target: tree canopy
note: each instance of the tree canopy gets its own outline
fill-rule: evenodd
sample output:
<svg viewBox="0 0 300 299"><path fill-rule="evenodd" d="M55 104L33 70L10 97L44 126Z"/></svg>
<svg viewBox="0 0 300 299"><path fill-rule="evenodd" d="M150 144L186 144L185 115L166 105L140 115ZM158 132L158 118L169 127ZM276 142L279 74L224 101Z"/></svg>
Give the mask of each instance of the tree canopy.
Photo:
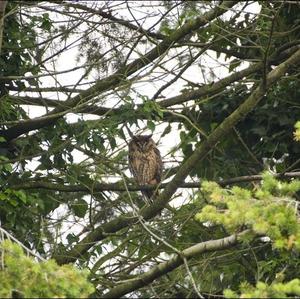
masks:
<svg viewBox="0 0 300 299"><path fill-rule="evenodd" d="M83 285L91 296L113 298L124 296L133 297L185 298L217 296L234 297L278 297L300 295L299 267L300 233L299 213L300 117L300 83L299 76L300 54L300 5L295 1L56 1L0 1L0 184L0 211L1 229L14 239L48 261L36 271L43 272L49 266L52 272L65 271L66 286L76 284L78 274L71 275L69 263L83 270ZM127 146L132 134L151 134L158 145L164 163L163 182L157 186L138 186L128 170ZM141 190L153 188L161 190L151 204L145 203ZM15 289L23 295L37 296L28 283L28 290L19 289L16 279ZM8 246L19 257L23 258L19 250L5 241L0 249L4 254ZM66 288L59 296L73 296ZM25 259L32 269L39 268L33 262ZM0 276L9 275L0 267ZM49 289L45 296L56 294Z"/></svg>

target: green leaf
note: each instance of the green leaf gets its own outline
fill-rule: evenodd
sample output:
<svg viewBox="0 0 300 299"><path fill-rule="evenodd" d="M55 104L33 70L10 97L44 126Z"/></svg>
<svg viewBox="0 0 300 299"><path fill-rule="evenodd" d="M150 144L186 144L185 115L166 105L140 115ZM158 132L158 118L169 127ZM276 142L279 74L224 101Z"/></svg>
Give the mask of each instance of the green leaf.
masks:
<svg viewBox="0 0 300 299"><path fill-rule="evenodd" d="M47 31L50 31L52 26L53 26L52 22L49 18L49 14L48 13L44 13L43 16L42 22L40 26L40 28L41 28Z"/></svg>
<svg viewBox="0 0 300 299"><path fill-rule="evenodd" d="M169 123L167 127L166 127L161 135L161 137L163 137L171 132L171 126Z"/></svg>
<svg viewBox="0 0 300 299"><path fill-rule="evenodd" d="M79 241L79 237L74 234L75 233L72 233L68 234L66 238L67 238L69 244L72 244Z"/></svg>
<svg viewBox="0 0 300 299"><path fill-rule="evenodd" d="M150 120L148 120L147 122L147 126L153 133L155 129L155 123Z"/></svg>
<svg viewBox="0 0 300 299"><path fill-rule="evenodd" d="M117 144L116 143L116 139L112 137L109 136L108 138L112 151L115 147L116 149Z"/></svg>
<svg viewBox="0 0 300 299"><path fill-rule="evenodd" d="M34 78L26 78L26 80L31 86L38 87L38 80Z"/></svg>
<svg viewBox="0 0 300 299"><path fill-rule="evenodd" d="M88 209L88 205L86 201L82 199L77 199L71 206L74 213L76 217L82 218L84 217Z"/></svg>
<svg viewBox="0 0 300 299"><path fill-rule="evenodd" d="M4 164L4 169L8 172L12 172L13 169L11 164Z"/></svg>
<svg viewBox="0 0 300 299"><path fill-rule="evenodd" d="M235 59L231 61L229 65L229 72L231 72L236 68L242 63L242 60L238 59Z"/></svg>
<svg viewBox="0 0 300 299"><path fill-rule="evenodd" d="M22 191L14 191L15 195L24 203L28 202L27 201L27 197L26 194Z"/></svg>

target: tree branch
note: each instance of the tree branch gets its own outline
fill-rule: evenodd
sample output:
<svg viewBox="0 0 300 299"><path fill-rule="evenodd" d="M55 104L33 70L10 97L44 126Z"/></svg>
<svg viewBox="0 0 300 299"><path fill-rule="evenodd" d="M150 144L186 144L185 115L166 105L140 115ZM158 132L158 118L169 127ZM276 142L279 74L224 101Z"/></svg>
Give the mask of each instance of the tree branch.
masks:
<svg viewBox="0 0 300 299"><path fill-rule="evenodd" d="M246 230L240 233L231 235L227 237L220 239L203 242L195 245L183 250L180 254L177 254L172 258L165 262L159 264L148 271L140 275L132 280L125 283L120 284L113 288L107 293L102 296L102 298L118 298L133 291L150 284L154 280L172 271L180 266L184 263L184 258L188 260L192 258L201 254L213 251L223 250L234 246L238 244L240 238L251 231Z"/></svg>
<svg viewBox="0 0 300 299"><path fill-rule="evenodd" d="M197 90L192 91L170 98L163 100L158 102L159 105L164 108L185 102L190 100L194 100L204 96L212 95L218 92L230 84L250 75L251 74L257 71L262 68L262 63L259 63L252 65L242 71L236 72L229 76L224 78L213 84L207 84L203 86ZM13 99L17 101L21 101L28 104L32 104L36 105L43 104L43 102L47 103L51 107L55 107L59 106L64 107L68 107L65 101L61 101L44 98L42 102L38 100L42 98L34 98L26 96L25 97L13 96L9 96ZM99 109L101 114L102 109L97 106L90 106L80 110L80 112L87 113L95 114L99 115ZM116 108L111 110L117 113L121 111L122 107L120 108ZM105 114L109 108L104 108ZM138 107L142 107L139 104Z"/></svg>
<svg viewBox="0 0 300 299"><path fill-rule="evenodd" d="M110 13L104 11L100 9L96 9L89 7L83 5L78 3L65 2L64 5L82 10L102 17L116 23L124 26L131 30L136 31L150 37L161 40L165 38L166 36L160 33L155 33L148 30L146 30L133 24L126 20L118 18L114 16Z"/></svg>
<svg viewBox="0 0 300 299"><path fill-rule="evenodd" d="M7 88L11 91L26 92L26 91L31 92L63 92L68 93L72 92L77 93L84 91L84 89L75 89L62 86L62 87L40 87L34 88L36 87L28 87L22 88L14 86L10 86Z"/></svg>
<svg viewBox="0 0 300 299"><path fill-rule="evenodd" d="M155 47L143 56L135 60L127 65L122 67L113 74L99 81L93 86L65 102L65 107L71 109L76 107L79 103L81 104L106 91L117 86L121 82L140 69L152 62L170 49L171 46L182 39L187 35L205 25L217 17L223 14L229 8L235 5L236 1L225 1L222 5L218 6L193 20L188 22L167 37ZM57 107L48 114L41 117L25 121L20 121L20 123L6 130L0 131L0 134L8 141L9 141L23 134L52 124L66 113L66 109L61 107Z"/></svg>
<svg viewBox="0 0 300 299"><path fill-rule="evenodd" d="M7 1L1 1L0 4L0 53L1 55L2 47L3 31L4 25L5 9L6 9Z"/></svg>
<svg viewBox="0 0 300 299"><path fill-rule="evenodd" d="M164 189L169 183L163 183L159 185L148 185L142 186L136 185L129 185L125 188L122 181L115 183L96 183L91 187L84 185L68 185L56 184L43 181L34 181L32 182L26 182L19 184L10 186L11 189L18 190L44 189L49 190L64 192L90 192L92 188L93 192L109 191L116 192L123 192L127 190L130 191L139 191L160 189ZM258 181L262 180L262 175L251 175L249 176L242 176L224 180L217 180L216 182L221 186L225 186L240 183ZM288 172L281 174L274 174L274 177L282 179L285 178L293 178L300 177L300 172ZM200 188L202 181L195 182L181 183L177 188Z"/></svg>
<svg viewBox="0 0 300 299"><path fill-rule="evenodd" d="M140 211L141 216L146 220L151 219L165 207L170 200L172 196L183 182L190 172L196 165L198 166L202 159L209 153L212 148L226 136L237 123L241 120L257 105L264 95L265 92L261 82L259 85L246 100L213 131L208 137L193 153L180 167L173 179L167 185L162 193L155 201L155 203L147 207L143 207ZM107 234L116 232L136 222L136 217L134 217L132 213L128 213L98 227L79 242L70 250L64 254L55 256L55 258L59 264L68 263L74 261L78 258L99 241L103 239ZM266 84L267 88L276 82L291 68L300 64L300 50L299 50L284 62L270 72L267 77Z"/></svg>

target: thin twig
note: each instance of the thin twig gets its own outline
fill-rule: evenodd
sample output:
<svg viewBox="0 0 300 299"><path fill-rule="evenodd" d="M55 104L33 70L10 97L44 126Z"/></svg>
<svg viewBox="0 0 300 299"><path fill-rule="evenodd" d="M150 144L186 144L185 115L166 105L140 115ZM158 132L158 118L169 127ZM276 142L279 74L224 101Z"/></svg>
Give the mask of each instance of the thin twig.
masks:
<svg viewBox="0 0 300 299"><path fill-rule="evenodd" d="M1 234L4 234L7 238L12 240L19 245L28 253L32 255L42 261L46 261L46 259L45 259L37 253L34 252L28 248L24 245L23 244L4 229L1 226L0 229Z"/></svg>

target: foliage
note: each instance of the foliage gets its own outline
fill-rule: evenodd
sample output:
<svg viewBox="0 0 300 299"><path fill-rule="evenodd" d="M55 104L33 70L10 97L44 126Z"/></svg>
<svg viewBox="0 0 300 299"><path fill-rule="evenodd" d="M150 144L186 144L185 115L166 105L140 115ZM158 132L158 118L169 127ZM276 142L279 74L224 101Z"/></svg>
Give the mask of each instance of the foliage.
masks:
<svg viewBox="0 0 300 299"><path fill-rule="evenodd" d="M295 209L297 206L297 202L292 196L300 190L300 180L295 180L289 183L277 181L270 173L264 173L261 186L257 187L252 191L235 186L230 189L223 189L214 182L203 182L202 186L202 190L205 197L211 204L205 206L195 217L199 221L208 223L209 225L216 224L220 224L224 226L228 232L232 233L237 232L243 228L249 228L251 231L249 236L242 239L248 243L250 235L253 234L260 236L267 236L271 239L274 248L285 251L299 250L299 240L300 224ZM263 282L257 282L256 287L246 282L240 284L240 295L229 289L223 291L226 298L282 298L289 294L299 295L300 286L298 278L285 283L278 282L279 277L284 280L285 274L279 272L275 280L269 285Z"/></svg>
<svg viewBox="0 0 300 299"><path fill-rule="evenodd" d="M262 185L255 190L251 191L235 186L228 190L221 188L214 182L203 182L202 189L208 201L212 203L207 205L196 215L196 219L203 222L210 222L223 225L228 232L232 233L236 232L245 226L251 229L255 234L269 236L274 243L274 248L281 249L285 249L300 248L300 225L294 210L297 206L297 201L291 196L300 190L300 180L295 180L289 183L277 181L270 173L264 173L263 178Z"/></svg>
<svg viewBox="0 0 300 299"><path fill-rule="evenodd" d="M295 279L287 283L276 282L269 285L262 282L257 283L256 288L246 283L241 286L241 294L239 295L233 291L227 290L223 291L226 298L284 298L292 296L300 296L300 279Z"/></svg>
<svg viewBox="0 0 300 299"><path fill-rule="evenodd" d="M298 121L295 125L296 130L295 130L294 134L294 138L296 141L300 141L300 121Z"/></svg>
<svg viewBox="0 0 300 299"><path fill-rule="evenodd" d="M40 297L47 298L54 297L65 298L72 297L85 298L94 291L93 285L87 281L88 272L84 270L80 271L71 265L58 266L52 259L45 262L36 262L33 257L26 256L22 249L19 245L8 240L3 240L0 245L0 250L2 259L0 274L1 283L0 296L3 298L11 297L13 292L17 292L18 294L27 298L33 298Z"/></svg>
<svg viewBox="0 0 300 299"><path fill-rule="evenodd" d="M178 297L219 296L228 288L236 295L253 294L264 284L268 297L274 285L282 283L283 288L300 276L298 205L299 197L299 99L300 95L299 62L299 6L291 1L104 1L7 1L0 54L0 226L26 246L46 258L52 257L58 264L76 263L82 268L90 269L88 278L97 288L95 295L103 297L119 289L117 296L174 298ZM127 146L131 134L151 134L161 152L164 164L164 179L159 196L149 208L128 169ZM220 242L230 234L240 233L246 229L253 231L232 246L222 247L193 256L167 273L159 271L165 261L172 261L179 252L206 242ZM72 276L65 274L64 285L73 284ZM51 272L60 269L51 259L49 265ZM33 263L31 268L43 270L44 263ZM148 273L157 275L152 279L139 279ZM252 97L252 104L240 112ZM284 274L282 281L275 280L280 273ZM278 180L266 172L279 174ZM135 286L129 291L123 291L129 286Z"/></svg>

